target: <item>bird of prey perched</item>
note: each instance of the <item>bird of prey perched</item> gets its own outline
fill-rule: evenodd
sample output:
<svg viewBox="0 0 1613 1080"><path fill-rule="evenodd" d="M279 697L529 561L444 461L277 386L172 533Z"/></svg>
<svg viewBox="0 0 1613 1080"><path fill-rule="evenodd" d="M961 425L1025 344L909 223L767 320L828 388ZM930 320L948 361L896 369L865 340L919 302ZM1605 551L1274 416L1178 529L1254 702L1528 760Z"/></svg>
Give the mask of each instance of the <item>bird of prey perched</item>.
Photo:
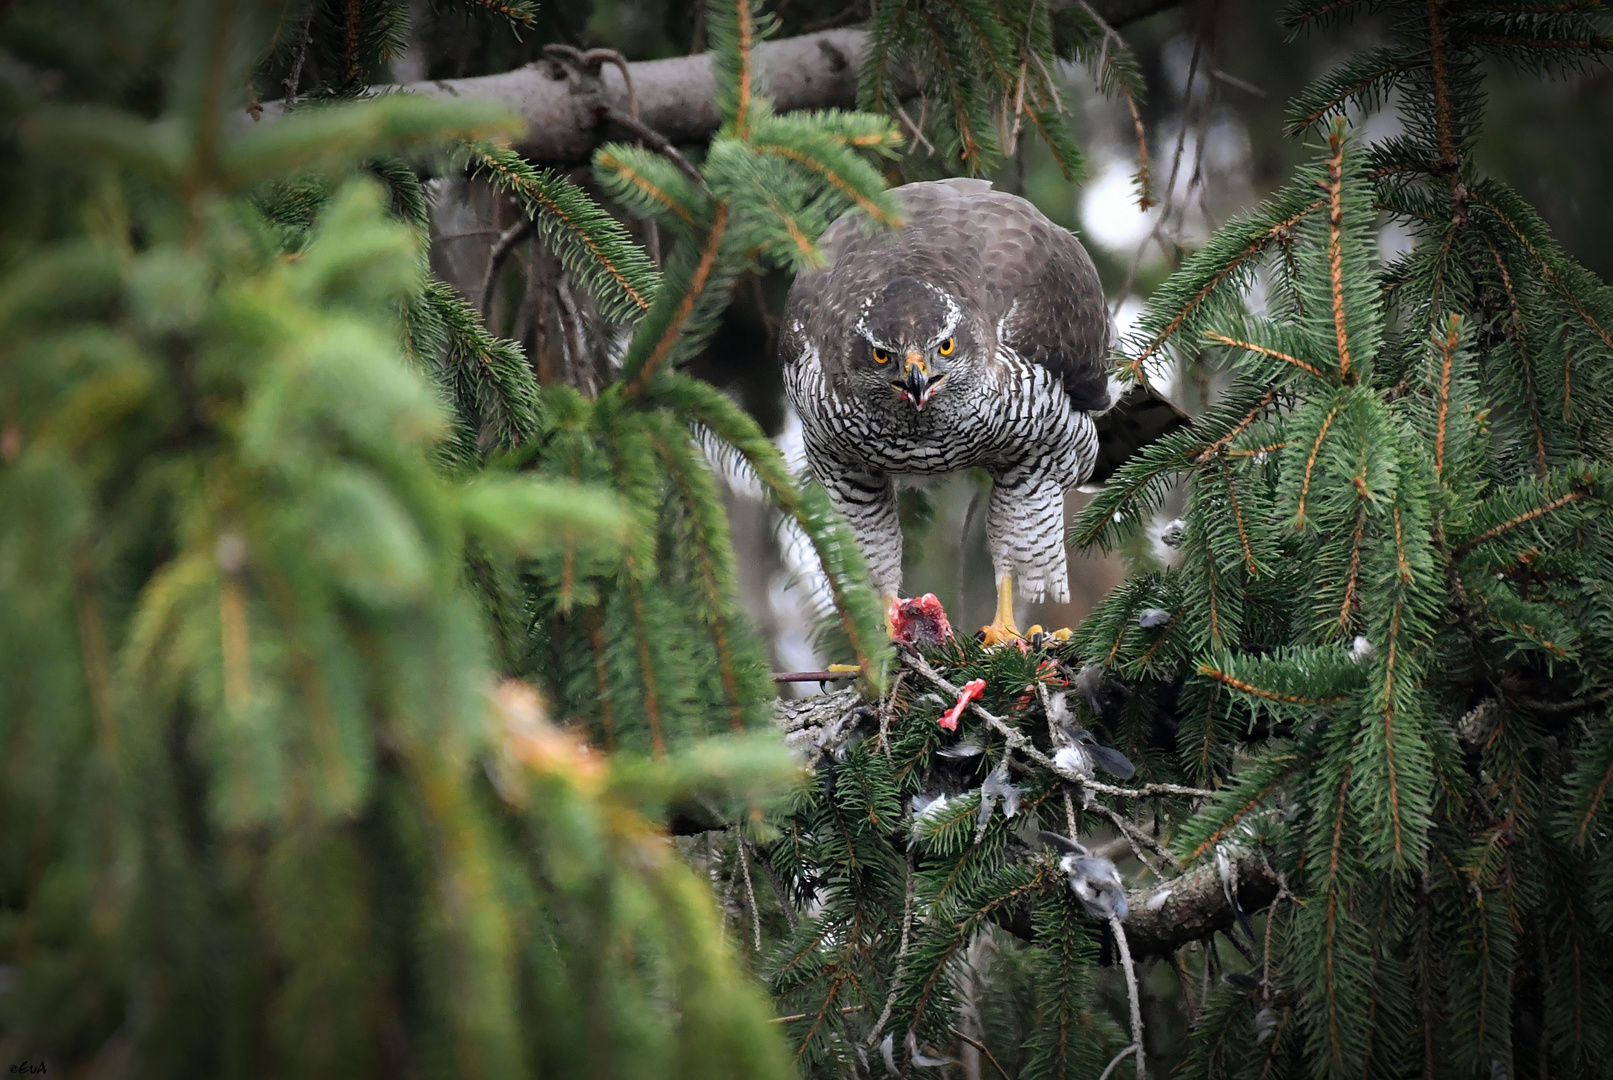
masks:
<svg viewBox="0 0 1613 1080"><path fill-rule="evenodd" d="M846 215L827 228L820 243L827 265L798 275L789 295L781 344L787 394L802 421L809 468L852 527L888 608L900 595L902 552L894 477L931 476L979 466L994 481L985 525L998 589L997 613L986 635L990 643L1018 637L1013 614L1014 589L1029 600L1069 598L1062 495L1083 482L1108 474L1133 447L1181 424L1181 415L1160 399L1137 398L1143 432L1116 429L1108 446L1094 418L1117 403L1105 366L1114 331L1094 265L1079 241L1021 197L992 190L989 181L955 179L909 184L894 190L908 221L900 230L875 232L860 215Z"/></svg>

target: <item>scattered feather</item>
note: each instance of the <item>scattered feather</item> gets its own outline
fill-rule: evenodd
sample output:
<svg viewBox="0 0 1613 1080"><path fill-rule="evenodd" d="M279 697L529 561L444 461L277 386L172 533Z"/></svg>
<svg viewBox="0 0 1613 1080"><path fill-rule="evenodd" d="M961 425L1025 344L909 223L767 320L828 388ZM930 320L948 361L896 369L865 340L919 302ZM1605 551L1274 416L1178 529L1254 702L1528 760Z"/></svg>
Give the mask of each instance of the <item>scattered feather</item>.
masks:
<svg viewBox="0 0 1613 1080"><path fill-rule="evenodd" d="M947 807L949 800L945 793L935 795L919 794L914 795L912 801L913 819L911 829L912 839L916 842L920 840L927 822L931 822L941 814Z"/></svg>
<svg viewBox="0 0 1613 1080"><path fill-rule="evenodd" d="M1090 854L1084 846L1059 834L1044 830L1038 834L1042 841L1064 853L1059 861L1059 868L1066 876L1068 884L1088 914L1105 922L1112 917L1124 921L1130 913L1122 879L1114 863L1109 859Z"/></svg>
<svg viewBox="0 0 1613 1080"><path fill-rule="evenodd" d="M998 766L989 774L980 791L980 805L977 823L976 843L981 839L989 822L994 807L1000 800L1006 817L1012 819L1017 812L1022 793L1020 789L1009 782L1009 757L1005 754Z"/></svg>
<svg viewBox="0 0 1613 1080"><path fill-rule="evenodd" d="M984 745L972 738L961 741L956 745L945 747L937 751L939 756L952 759L963 759L981 756L985 750Z"/></svg>
<svg viewBox="0 0 1613 1080"><path fill-rule="evenodd" d="M1103 711L1101 694L1105 672L1104 665L1089 662L1081 667L1074 678L1072 685L1084 695L1093 716L1101 717ZM1054 700L1067 718L1068 710L1064 700L1064 694L1054 696Z"/></svg>
<svg viewBox="0 0 1613 1080"><path fill-rule="evenodd" d="M1130 780L1135 774L1135 767L1123 753L1110 747L1106 747L1092 740L1087 748L1100 768L1123 780Z"/></svg>
<svg viewBox="0 0 1613 1080"><path fill-rule="evenodd" d="M1172 614L1169 610L1161 608L1148 608L1142 610L1138 615L1138 625L1144 629L1154 629L1165 625L1172 619Z"/></svg>
<svg viewBox="0 0 1613 1080"><path fill-rule="evenodd" d="M1053 756L1055 770L1068 774L1073 774L1084 779L1091 779L1095 773L1091 756L1083 747L1073 744L1068 744L1059 748Z"/></svg>
<svg viewBox="0 0 1613 1080"><path fill-rule="evenodd" d="M946 1057L930 1057L919 1050L917 1043L916 1034L913 1030L909 1030L907 1038L907 1047L912 1065L922 1068L936 1068L957 1063L954 1059Z"/></svg>

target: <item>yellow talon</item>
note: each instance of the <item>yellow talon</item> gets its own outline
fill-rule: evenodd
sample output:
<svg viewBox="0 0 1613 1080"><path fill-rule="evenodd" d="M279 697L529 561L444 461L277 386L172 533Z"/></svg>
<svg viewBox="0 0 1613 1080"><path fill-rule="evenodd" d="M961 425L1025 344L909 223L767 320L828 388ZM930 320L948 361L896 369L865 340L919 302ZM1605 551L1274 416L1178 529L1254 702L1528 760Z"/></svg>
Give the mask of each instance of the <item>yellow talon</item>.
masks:
<svg viewBox="0 0 1613 1080"><path fill-rule="evenodd" d="M1020 640L1021 636L1015 624L1013 609L1013 585L1011 573L1004 575L998 584L998 603L993 623L983 628L983 645L994 646Z"/></svg>
<svg viewBox="0 0 1613 1080"><path fill-rule="evenodd" d="M859 665L841 663L828 665L827 670L832 673L842 674L851 673L859 673L861 669Z"/></svg>

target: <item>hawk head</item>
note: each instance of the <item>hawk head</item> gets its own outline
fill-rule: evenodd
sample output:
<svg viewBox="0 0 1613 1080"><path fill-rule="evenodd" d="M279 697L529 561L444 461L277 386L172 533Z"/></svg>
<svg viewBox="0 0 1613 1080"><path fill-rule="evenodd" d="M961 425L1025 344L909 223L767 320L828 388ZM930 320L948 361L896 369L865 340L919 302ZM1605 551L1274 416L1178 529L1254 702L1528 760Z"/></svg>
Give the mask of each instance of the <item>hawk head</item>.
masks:
<svg viewBox="0 0 1613 1080"><path fill-rule="evenodd" d="M895 279L865 301L851 335L850 377L861 395L872 401L899 401L921 411L938 391L970 380L979 352L972 322L965 317L957 299L942 288L909 276Z"/></svg>

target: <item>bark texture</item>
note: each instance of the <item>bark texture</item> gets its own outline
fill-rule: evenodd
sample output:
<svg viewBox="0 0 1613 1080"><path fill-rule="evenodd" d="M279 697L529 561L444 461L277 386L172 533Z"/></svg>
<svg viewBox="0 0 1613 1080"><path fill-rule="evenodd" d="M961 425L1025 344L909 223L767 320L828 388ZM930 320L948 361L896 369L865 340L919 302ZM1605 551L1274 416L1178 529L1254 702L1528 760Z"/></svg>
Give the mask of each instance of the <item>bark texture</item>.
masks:
<svg viewBox="0 0 1613 1080"><path fill-rule="evenodd" d="M1129 916L1124 924L1134 959L1166 955L1192 941L1204 938L1217 931L1231 932L1237 918L1213 859L1158 887L1128 892ZM1271 905L1279 892L1279 883L1257 852L1237 848L1228 856L1235 875L1239 905L1249 917ZM1169 895L1154 911L1149 906L1163 892Z"/></svg>
<svg viewBox="0 0 1613 1080"><path fill-rule="evenodd" d="M582 72L553 61L543 61L505 73L454 80L429 80L376 89L380 91L403 90L428 96L498 101L512 108L527 125L517 149L536 164L564 167L585 163L603 141L629 137L600 116L603 108L629 113L629 97L622 73L607 63L594 73ZM857 76L866 39L864 31L847 27L761 43L753 59L778 112L856 106ZM704 143L719 126L710 53L629 64L639 120L675 144ZM1091 7L1114 27L1177 5L1182 0L1091 0ZM281 102L264 103L254 122L270 122L283 111Z"/></svg>

